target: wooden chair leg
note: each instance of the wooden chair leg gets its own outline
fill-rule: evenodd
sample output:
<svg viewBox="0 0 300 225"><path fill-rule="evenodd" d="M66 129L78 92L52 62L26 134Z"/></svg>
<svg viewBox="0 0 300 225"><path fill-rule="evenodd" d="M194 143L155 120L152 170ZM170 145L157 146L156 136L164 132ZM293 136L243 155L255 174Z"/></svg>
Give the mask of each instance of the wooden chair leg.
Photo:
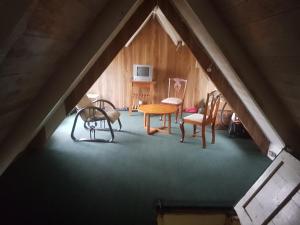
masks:
<svg viewBox="0 0 300 225"><path fill-rule="evenodd" d="M183 103L180 107L180 117L182 120L183 116Z"/></svg>
<svg viewBox="0 0 300 225"><path fill-rule="evenodd" d="M215 142L215 127L216 126L212 125L212 144L216 143Z"/></svg>
<svg viewBox="0 0 300 225"><path fill-rule="evenodd" d="M179 107L177 107L175 119L175 123L178 123L178 117L179 111Z"/></svg>
<svg viewBox="0 0 300 225"><path fill-rule="evenodd" d="M202 140L203 148L206 148L206 143L205 130L205 126L202 126Z"/></svg>
<svg viewBox="0 0 300 225"><path fill-rule="evenodd" d="M196 130L197 126L195 125L193 125L193 137L197 136L196 135Z"/></svg>
<svg viewBox="0 0 300 225"><path fill-rule="evenodd" d="M147 125L146 113L144 113L144 129Z"/></svg>
<svg viewBox="0 0 300 225"><path fill-rule="evenodd" d="M183 142L184 140L185 134L184 125L184 121L181 121L180 124L181 135L181 139L180 142Z"/></svg>

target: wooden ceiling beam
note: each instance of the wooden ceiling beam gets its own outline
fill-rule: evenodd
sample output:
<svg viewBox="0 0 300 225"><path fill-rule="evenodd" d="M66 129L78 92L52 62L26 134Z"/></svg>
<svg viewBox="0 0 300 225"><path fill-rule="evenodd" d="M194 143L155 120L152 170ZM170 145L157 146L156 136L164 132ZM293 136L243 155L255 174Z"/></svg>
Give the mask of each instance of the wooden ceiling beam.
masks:
<svg viewBox="0 0 300 225"><path fill-rule="evenodd" d="M121 30L130 18L136 14L136 10L145 5L155 5L154 1L131 0L117 1L110 0L94 20L93 25L82 34L80 39L72 50L65 57L51 77L41 90L30 106L24 113L26 119L23 117L19 119L17 128L13 129L1 143L0 160L0 176L15 158L19 154L27 147L30 142L44 127L49 120L57 111L66 112L64 103L66 99L78 85L84 87L77 89L83 96L85 88L92 84L91 79L83 79L91 69L99 76L103 70L100 68L106 68L107 62L108 64L118 50L116 46L111 46L110 43L114 40L116 36L125 35ZM103 65L92 66L98 60L102 61ZM59 124L63 118L59 118L52 127ZM76 94L74 99L79 99L80 94ZM114 50L106 51L107 48L111 48ZM124 40L130 38L126 36ZM143 21L143 17L139 20ZM134 29L138 29L135 27L130 29ZM104 57L99 57L104 54Z"/></svg>
<svg viewBox="0 0 300 225"><path fill-rule="evenodd" d="M294 155L300 154L298 147L300 144L300 131L296 121L297 113L292 111L297 107L297 100L292 104L285 99L281 99L290 90L282 91L276 90L272 83L274 78L278 75L274 69L267 71L263 69L265 61L255 57L256 53L252 54L247 47L249 39L237 35L224 20L221 14L213 6L211 1L207 0L200 1L194 0L172 0L178 10L183 16L186 22L208 51L210 56L215 60L216 64L223 73L228 81L244 103L248 110L257 122L272 144L272 151L278 153L282 148L286 146L291 149ZM276 48L280 53L282 48L288 51L289 55L294 55L294 52L289 51L291 44L277 46L278 40L277 36L271 35L270 31L274 33L274 27L278 27L279 23L269 30L266 27L257 32L257 27L250 28L252 34L263 36L262 40L253 40L252 45L251 52L259 52L263 51L271 55L274 51L269 49ZM293 30L287 30L285 38L293 43ZM282 76L289 77L289 72L293 76L296 69L282 72ZM284 61L278 61L277 65L284 65ZM294 78L289 80L294 82L292 88L297 82ZM281 89L284 85L280 83ZM281 34L283 32L277 31ZM273 70L274 72L268 73Z"/></svg>

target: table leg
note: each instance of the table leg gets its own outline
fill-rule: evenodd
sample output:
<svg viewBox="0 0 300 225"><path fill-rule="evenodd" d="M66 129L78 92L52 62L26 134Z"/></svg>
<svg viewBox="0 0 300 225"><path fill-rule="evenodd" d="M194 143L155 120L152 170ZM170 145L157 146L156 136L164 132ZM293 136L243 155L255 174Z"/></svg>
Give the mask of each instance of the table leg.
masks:
<svg viewBox="0 0 300 225"><path fill-rule="evenodd" d="M144 114L144 124L147 131L148 136L149 135L152 135L160 130L158 129L160 128L151 128L150 125L150 115L152 114L148 113L146 114Z"/></svg>
<svg viewBox="0 0 300 225"><path fill-rule="evenodd" d="M147 134L151 134L150 129L150 114L145 115L147 116Z"/></svg>
<svg viewBox="0 0 300 225"><path fill-rule="evenodd" d="M164 114L163 117L163 127L166 127L166 114Z"/></svg>
<svg viewBox="0 0 300 225"><path fill-rule="evenodd" d="M132 98L133 98L133 96L131 92L131 96L130 97L129 109L128 109L128 113L131 116L132 115L133 99ZM132 91L131 91L132 92Z"/></svg>
<svg viewBox="0 0 300 225"><path fill-rule="evenodd" d="M168 116L168 121L169 119L168 124L168 133L171 134L171 113L169 113Z"/></svg>

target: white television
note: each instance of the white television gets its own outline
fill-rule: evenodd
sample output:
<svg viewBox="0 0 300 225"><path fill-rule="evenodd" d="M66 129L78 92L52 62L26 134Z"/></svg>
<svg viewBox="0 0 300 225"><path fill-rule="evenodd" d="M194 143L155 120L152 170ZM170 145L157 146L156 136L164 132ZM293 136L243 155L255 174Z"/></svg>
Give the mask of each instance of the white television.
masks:
<svg viewBox="0 0 300 225"><path fill-rule="evenodd" d="M152 75L153 69L151 65L134 64L133 67L133 80L136 81L152 81Z"/></svg>

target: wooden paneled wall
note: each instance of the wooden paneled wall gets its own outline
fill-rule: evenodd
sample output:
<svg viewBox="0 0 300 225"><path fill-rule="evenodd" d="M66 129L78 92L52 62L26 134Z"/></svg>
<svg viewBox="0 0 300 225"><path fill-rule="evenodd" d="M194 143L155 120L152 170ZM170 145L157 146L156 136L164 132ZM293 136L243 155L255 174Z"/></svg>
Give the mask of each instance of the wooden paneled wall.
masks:
<svg viewBox="0 0 300 225"><path fill-rule="evenodd" d="M119 108L129 106L130 94L130 83L132 79L132 74L133 64L151 64L153 67L153 79L157 82L155 92L155 102L158 102L167 96L168 77L180 77L188 80L188 84L184 106L185 108L195 106L199 106L199 103L206 98L206 93L217 88L214 86L198 63L193 55L186 45L177 48L154 17L147 23L129 46L122 49L104 72L91 88L88 92L99 94L100 97L110 100Z"/></svg>

